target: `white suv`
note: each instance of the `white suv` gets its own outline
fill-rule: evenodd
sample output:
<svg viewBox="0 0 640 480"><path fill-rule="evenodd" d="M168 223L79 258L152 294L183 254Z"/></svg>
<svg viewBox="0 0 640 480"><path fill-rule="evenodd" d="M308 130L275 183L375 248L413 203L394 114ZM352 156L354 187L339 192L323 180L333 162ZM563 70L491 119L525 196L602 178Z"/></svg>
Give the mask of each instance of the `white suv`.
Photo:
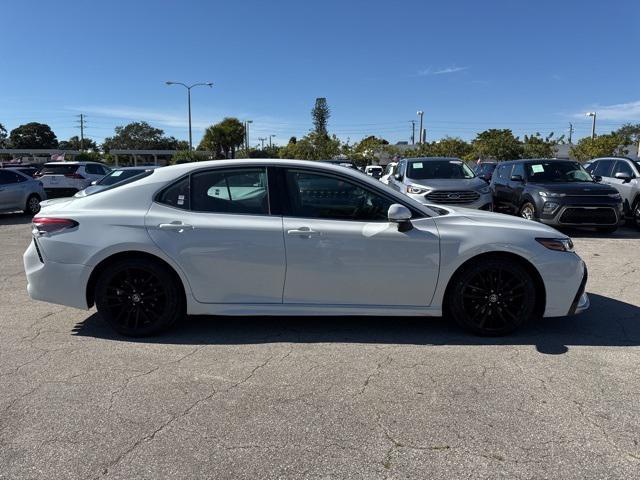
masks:
<svg viewBox="0 0 640 480"><path fill-rule="evenodd" d="M45 163L43 169L38 173L38 178L42 183L48 198L66 197L70 197L79 191L89 186L93 181L97 181L103 178L111 170L107 167L97 162L66 162L51 162Z"/></svg>

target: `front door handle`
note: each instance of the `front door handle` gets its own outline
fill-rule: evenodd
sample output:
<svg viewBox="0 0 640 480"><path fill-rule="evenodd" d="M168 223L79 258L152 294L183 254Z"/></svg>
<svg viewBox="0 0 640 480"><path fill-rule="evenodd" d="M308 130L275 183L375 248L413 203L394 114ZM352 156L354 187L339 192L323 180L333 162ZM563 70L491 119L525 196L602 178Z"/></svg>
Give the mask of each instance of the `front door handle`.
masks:
<svg viewBox="0 0 640 480"><path fill-rule="evenodd" d="M178 231L176 232L181 233L187 230L192 230L195 228L191 225L185 224L181 222L177 221L175 222L158 224L158 229L163 230Z"/></svg>
<svg viewBox="0 0 640 480"><path fill-rule="evenodd" d="M310 238L313 236L318 235L321 233L316 231L315 231L308 227L299 227L301 228L295 229L287 230L287 234L290 235L298 236L303 237Z"/></svg>

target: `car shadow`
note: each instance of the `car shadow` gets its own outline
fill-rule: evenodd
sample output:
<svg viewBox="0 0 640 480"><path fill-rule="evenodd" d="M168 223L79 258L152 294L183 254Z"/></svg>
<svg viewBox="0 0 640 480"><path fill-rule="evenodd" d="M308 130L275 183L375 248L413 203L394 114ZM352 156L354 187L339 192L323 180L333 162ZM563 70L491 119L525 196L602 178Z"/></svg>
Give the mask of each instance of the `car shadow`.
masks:
<svg viewBox="0 0 640 480"><path fill-rule="evenodd" d="M477 337L463 331L446 318L386 317L233 317L191 316L171 330L159 336L139 339L132 339L118 335L95 313L74 327L73 334L109 340L161 344L226 345L272 343L335 343L418 345L432 346L451 345L481 346L486 345L533 345L539 353L556 355L566 353L570 346L640 346L640 307L595 294L590 294L591 307L588 311L576 316L556 318L547 318L526 326L514 334L504 337Z"/></svg>
<svg viewBox="0 0 640 480"><path fill-rule="evenodd" d="M31 223L33 216L25 214L22 212L15 212L13 213L0 213L0 225L16 225L27 224Z"/></svg>

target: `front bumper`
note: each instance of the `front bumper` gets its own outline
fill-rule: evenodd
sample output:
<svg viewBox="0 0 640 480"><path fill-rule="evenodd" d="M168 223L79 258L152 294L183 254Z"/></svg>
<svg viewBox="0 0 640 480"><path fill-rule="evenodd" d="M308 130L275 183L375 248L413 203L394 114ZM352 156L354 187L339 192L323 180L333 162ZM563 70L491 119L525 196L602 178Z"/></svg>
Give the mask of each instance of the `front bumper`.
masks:
<svg viewBox="0 0 640 480"><path fill-rule="evenodd" d="M590 227L611 227L619 225L624 218L623 211L623 207L621 202L598 202L569 199L563 202L556 199L550 199L545 202L541 202L537 207L539 214L539 221L545 224L555 226ZM560 203L553 213L544 213L544 204L551 202Z"/></svg>
<svg viewBox="0 0 640 480"><path fill-rule="evenodd" d="M66 264L51 261L42 256L44 252L37 250L33 239L23 256L23 261L28 284L27 291L32 299L88 310L86 295L86 286L91 271L88 266L79 264Z"/></svg>

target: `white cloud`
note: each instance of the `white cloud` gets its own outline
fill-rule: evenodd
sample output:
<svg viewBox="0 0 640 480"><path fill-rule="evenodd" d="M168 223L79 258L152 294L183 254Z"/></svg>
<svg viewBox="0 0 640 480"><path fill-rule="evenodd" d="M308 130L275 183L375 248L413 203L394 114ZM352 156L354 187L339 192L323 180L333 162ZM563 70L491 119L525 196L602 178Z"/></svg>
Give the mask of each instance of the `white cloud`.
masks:
<svg viewBox="0 0 640 480"><path fill-rule="evenodd" d="M640 100L631 102L611 105L597 105L586 108L583 112L573 114L573 116L577 118L583 118L588 111L596 111L598 119L607 120L630 121L635 121L640 120Z"/></svg>
<svg viewBox="0 0 640 480"><path fill-rule="evenodd" d="M430 67L419 71L417 76L425 76L438 75L455 73L467 70L471 67L466 66L464 67L451 66L447 67L438 69L433 69Z"/></svg>

